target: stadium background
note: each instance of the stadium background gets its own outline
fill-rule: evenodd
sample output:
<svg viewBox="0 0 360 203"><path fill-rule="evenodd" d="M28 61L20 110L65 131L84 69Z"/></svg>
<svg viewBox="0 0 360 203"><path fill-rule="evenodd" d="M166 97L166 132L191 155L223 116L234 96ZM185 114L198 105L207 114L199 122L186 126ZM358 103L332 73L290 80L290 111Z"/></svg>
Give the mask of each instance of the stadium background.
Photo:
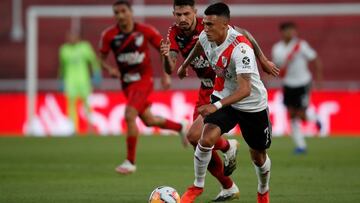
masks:
<svg viewBox="0 0 360 203"><path fill-rule="evenodd" d="M360 106L351 104L359 102L360 76L356 55L360 52L359 24L360 15L358 10L356 14L334 14L328 13L324 15L268 15L264 16L260 13L253 16L242 16L232 18L232 23L248 29L258 40L266 55L270 58L271 46L279 40L278 23L287 20L293 20L298 24L300 36L308 41L317 51L323 63L323 80L321 84L315 84L317 88L313 91L311 110L319 113L325 128L319 133L323 136L332 135L360 135L360 127L354 122L348 122L346 118L352 117L357 118L360 112ZM0 135L21 135L29 133L26 116L26 62L26 23L28 9L32 6L74 6L105 5L111 1L90 1L78 0L74 1L60 0L53 1L37 0L15 1L5 0L1 2L0 11L3 17L0 26L0 59L1 63L0 78L1 115L10 115L1 118L2 124L0 128ZM113 23L113 19L109 17L65 17L55 18L43 16L38 18L38 88L40 101L36 103L36 123L32 134L43 135L51 134L56 135L71 134L71 129L59 131L63 127L53 127L58 125L67 126L63 97L59 94L58 71L58 48L64 41L65 32L75 27L79 28L82 38L89 41L97 49L101 31ZM100 86L95 88L95 93L93 98L103 98L90 100L97 117L92 120L97 130L100 134L118 134L123 133L122 105L126 102L121 96L119 83L104 73L105 79ZM182 115L176 114L177 110L169 106L174 97L169 95L179 95L183 98L185 103L191 106L194 102L199 81L192 74L189 79L181 81L173 75L172 91L165 92L160 90L159 80L155 79L155 87L160 91L156 93L169 102L166 104L154 96L154 101L159 108L153 108L154 113L164 113L160 107L167 108L164 115L172 117L177 120L191 119L191 107L187 108L186 104L180 104L182 109L186 109ZM270 109L275 129L275 134L279 135L288 134L288 126L286 116L281 105L280 81L262 74L264 83L270 90L270 102L275 103ZM295 7L299 5L309 6L319 4L325 6L337 4L349 6L353 5L355 9L359 7L358 1L350 0L345 2L338 0L327 1L323 0L311 1L303 0L263 1L259 0L251 1L226 1L227 3L237 5L291 5ZM169 16L161 17L136 17L137 20L155 25L165 38L169 26L174 22L169 11L159 11L163 13L169 12ZM152 61L154 65L154 74L157 79L161 73L160 61L156 51L152 50ZM169 3L165 4L161 1L141 1L137 0L132 3L139 6L170 5ZM314 134L314 125L302 126L310 136ZM149 133L160 132L155 129L148 129L142 126L142 132ZM197 1L198 6L203 5L212 1ZM82 124L85 119L79 107L79 112ZM111 127L118 124L119 122L121 127ZM105 130L108 128L115 128L116 130ZM19 5L11 3L23 2ZM117 120L109 118L116 116Z"/></svg>
<svg viewBox="0 0 360 203"><path fill-rule="evenodd" d="M113 170L125 157L125 136L97 136L98 134L107 135L118 135L124 133L123 113L125 101L118 82L104 74L105 79L89 100L94 110L94 121L97 131L96 135L82 136L72 136L65 113L65 99L60 91L57 77L58 67L58 47L63 43L65 31L80 22L82 36L96 48L102 30L114 22L111 18L84 18L80 19L39 17L38 100L36 111L37 125L36 131L33 135L42 137L57 136L68 136L64 138L39 138L26 135L26 42L25 37L29 29L26 25L26 13L31 6L67 6L110 5L113 1L102 0L0 0L1 19L0 24L0 202L8 203L31 202L132 202L145 202L154 188L161 185L169 185L176 188L180 195L193 180L193 150L189 148L184 150L180 144L177 136L156 136L160 133L167 135L167 132L147 128L139 122L141 132L146 135L139 140L138 146L137 173L130 176L118 176ZM360 0L233 0L224 2L240 5L308 5L349 5L356 9L358 14L289 16L246 16L233 18L232 22L248 29L256 38L269 58L271 46L280 38L277 27L282 20L293 20L299 24L300 36L308 41L317 51L323 62L324 68L324 80L312 94L310 110L318 112L322 121L325 125L324 131L317 133L313 124L304 125L307 135L316 137L308 139L308 154L303 156L292 155L293 143L287 135L289 131L285 110L281 102L280 80L262 76L269 90L269 102L274 131L275 138L269 151L272 161L271 196L272 202L336 202L343 203L360 201L360 164L359 160L360 132L360 71L357 58L360 51ZM156 84L157 91L151 96L154 102L153 109L156 114L169 116L177 120L190 119L199 81L193 76L183 82L173 77L172 91L160 91L158 80ZM238 156L238 168L232 176L240 188L241 200L233 202L254 202L255 198L256 179L245 142L239 135L240 149ZM219 184L208 173L205 191L200 198L200 202L209 202L219 191ZM138 19L153 24L165 35L168 27L173 21L170 16L162 18L154 17ZM170 1L152 0L134 0L135 5L170 5ZM153 50L154 75L158 77L160 73L158 57ZM80 129L85 133L83 112L79 106ZM18 26L14 26L14 12L21 15ZM196 4L205 5L211 1L201 0ZM11 4L22 2L14 11ZM240 132L236 128L235 135Z"/></svg>

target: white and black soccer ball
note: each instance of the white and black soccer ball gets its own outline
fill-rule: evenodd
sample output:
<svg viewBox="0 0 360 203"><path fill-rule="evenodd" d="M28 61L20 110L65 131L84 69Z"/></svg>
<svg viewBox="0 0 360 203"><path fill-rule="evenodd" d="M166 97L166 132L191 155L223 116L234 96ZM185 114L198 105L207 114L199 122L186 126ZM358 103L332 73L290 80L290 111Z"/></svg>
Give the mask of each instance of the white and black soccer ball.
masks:
<svg viewBox="0 0 360 203"><path fill-rule="evenodd" d="M174 188L167 186L161 186L154 189L149 198L149 203L180 203L180 197L178 193Z"/></svg>

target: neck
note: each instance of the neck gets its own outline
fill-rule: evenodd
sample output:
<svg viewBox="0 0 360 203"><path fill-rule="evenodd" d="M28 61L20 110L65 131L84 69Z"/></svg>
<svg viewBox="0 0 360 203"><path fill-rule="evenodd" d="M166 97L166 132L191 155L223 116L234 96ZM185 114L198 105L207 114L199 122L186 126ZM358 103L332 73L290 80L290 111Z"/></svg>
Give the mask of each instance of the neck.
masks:
<svg viewBox="0 0 360 203"><path fill-rule="evenodd" d="M119 23L119 27L120 27L122 32L128 33L133 31L134 27L134 23L132 20L130 23L121 25Z"/></svg>
<svg viewBox="0 0 360 203"><path fill-rule="evenodd" d="M219 39L214 42L218 45L217 46L221 45L226 39L227 37L228 32L227 34L229 28L227 27L228 28L224 29L222 34L219 38Z"/></svg>

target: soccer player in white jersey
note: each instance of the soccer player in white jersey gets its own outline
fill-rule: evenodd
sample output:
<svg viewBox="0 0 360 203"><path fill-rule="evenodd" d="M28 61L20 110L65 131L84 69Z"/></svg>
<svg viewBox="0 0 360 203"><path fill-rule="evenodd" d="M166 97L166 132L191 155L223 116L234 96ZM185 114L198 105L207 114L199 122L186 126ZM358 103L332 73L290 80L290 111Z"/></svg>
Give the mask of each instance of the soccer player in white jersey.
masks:
<svg viewBox="0 0 360 203"><path fill-rule="evenodd" d="M321 79L321 63L315 50L311 48L309 44L304 40L297 37L296 25L292 22L284 22L279 26L283 39L275 44L272 49L272 57L274 62L280 67L283 80L284 103L288 110L291 122L292 137L296 146L294 153L297 154L302 154L306 153L306 142L300 128L301 120L308 120L314 122L320 130L321 125L317 118L316 114L306 111L309 103L309 99L312 76L309 70L308 65L309 62L313 62L316 69L316 75L319 82Z"/></svg>
<svg viewBox="0 0 360 203"><path fill-rule="evenodd" d="M206 55L212 67L216 73L214 91L211 96L212 104L204 105L198 108L199 113L204 117L204 125L201 137L195 151L194 157L195 180L193 185L188 188L181 198L181 202L186 203L194 202L197 197L203 192L205 181L206 169L211 158L211 151L214 145L221 135L229 131L237 125L241 128L243 136L250 148L250 154L254 165L258 180L258 203L269 203L269 188L270 170L271 162L265 150L270 147L271 141L271 126L268 115L267 92L260 78L256 62L256 58L251 44L248 39L234 29L229 25L230 15L229 7L223 3L216 3L211 5L205 10L204 27L204 31L200 34L199 39L192 52L185 62L203 51ZM181 66L189 65L185 63Z"/></svg>

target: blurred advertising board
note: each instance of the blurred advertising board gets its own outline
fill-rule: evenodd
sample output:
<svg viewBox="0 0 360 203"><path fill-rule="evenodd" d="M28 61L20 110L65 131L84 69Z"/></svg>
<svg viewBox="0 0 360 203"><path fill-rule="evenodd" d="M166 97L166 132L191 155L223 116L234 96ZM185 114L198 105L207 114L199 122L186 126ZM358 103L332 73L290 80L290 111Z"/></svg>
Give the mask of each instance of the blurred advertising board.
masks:
<svg viewBox="0 0 360 203"><path fill-rule="evenodd" d="M311 96L311 101L309 113L316 113L322 124L322 128L319 132L315 124L310 122L303 123L302 127L307 136L318 136L322 137L331 136L360 136L360 127L359 123L360 119L360 91L314 91ZM88 123L91 123L92 132L101 135L120 135L127 131L124 119L124 113L126 102L124 95L120 92L96 92L90 96L89 101L92 111L89 122L87 122L87 117L81 103L78 104L79 123L78 124L81 134L86 134L89 130ZM61 93L48 93L40 92L38 98L36 116L32 123L32 136L71 136L74 132L74 126L67 117L66 112L66 100ZM192 117L195 103L197 98L197 90L190 90L188 91L156 91L151 96L153 114L173 119L180 122L184 120L192 121ZM2 93L0 96L0 136L24 136L29 128L26 121L26 95L22 93ZM282 93L278 90L269 90L269 103L270 115L273 127L273 136L280 136L290 134L288 116L285 108L282 103ZM161 130L157 128L147 128L138 118L137 122L141 133L145 135L159 134L166 135L172 134L172 132ZM228 134L240 134L240 130L236 127Z"/></svg>

